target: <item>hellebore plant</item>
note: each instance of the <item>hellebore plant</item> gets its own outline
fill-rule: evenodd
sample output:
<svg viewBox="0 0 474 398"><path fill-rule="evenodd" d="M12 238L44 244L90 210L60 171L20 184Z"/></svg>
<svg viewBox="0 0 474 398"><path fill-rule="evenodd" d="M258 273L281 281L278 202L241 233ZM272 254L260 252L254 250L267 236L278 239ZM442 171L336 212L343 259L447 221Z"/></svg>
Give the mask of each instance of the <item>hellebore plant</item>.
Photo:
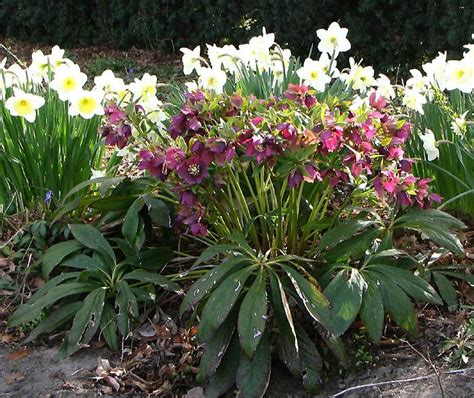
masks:
<svg viewBox="0 0 474 398"><path fill-rule="evenodd" d="M421 180L410 173L412 161L404 158L403 146L410 134L411 124L393 116L386 100L373 93L368 106L351 111L352 100L328 97L320 103L315 92L304 85L290 85L284 96L265 99L198 91L186 94L186 102L171 118L167 129L151 140L146 113L139 107L128 107L127 120L132 123L142 148L139 153L138 167L157 178L163 194L179 202L175 222L176 230L217 244L206 249L195 263L193 273L206 265L212 268L191 287L181 307L182 313L195 307L202 310L199 337L206 345L198 379L208 381L207 396L219 396L235 382L244 396L260 396L265 391L270 373L270 323L277 322L280 357L295 375L301 375L308 390L314 392L320 382L321 360L315 345L292 314L296 304L318 325L317 331L343 362L343 350L338 338L351 324L359 313L374 341L380 340L385 312L390 313L398 324L412 334L416 334L416 319L407 294L416 299L442 303L438 294L425 280L411 272L417 261L393 248L392 235L397 228L408 228L423 232L440 244L462 255L462 246L449 229L464 225L448 215L432 210L416 210L397 220L397 212L409 208L427 209L441 198L429 190L429 179ZM408 262L408 269L396 268L397 261ZM368 311L373 302L376 307L373 312ZM225 260L216 264L215 256Z"/></svg>

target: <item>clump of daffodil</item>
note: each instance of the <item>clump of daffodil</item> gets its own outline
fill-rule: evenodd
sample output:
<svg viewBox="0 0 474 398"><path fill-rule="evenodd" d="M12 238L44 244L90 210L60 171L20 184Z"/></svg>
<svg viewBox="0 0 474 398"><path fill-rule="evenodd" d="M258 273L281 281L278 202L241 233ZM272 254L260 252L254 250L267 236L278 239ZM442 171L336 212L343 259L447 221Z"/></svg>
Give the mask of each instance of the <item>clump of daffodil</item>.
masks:
<svg viewBox="0 0 474 398"><path fill-rule="evenodd" d="M46 103L43 97L25 92L18 88L14 88L14 95L7 99L5 105L9 111L12 116L18 116L22 117L32 124L36 120L36 110L42 107Z"/></svg>

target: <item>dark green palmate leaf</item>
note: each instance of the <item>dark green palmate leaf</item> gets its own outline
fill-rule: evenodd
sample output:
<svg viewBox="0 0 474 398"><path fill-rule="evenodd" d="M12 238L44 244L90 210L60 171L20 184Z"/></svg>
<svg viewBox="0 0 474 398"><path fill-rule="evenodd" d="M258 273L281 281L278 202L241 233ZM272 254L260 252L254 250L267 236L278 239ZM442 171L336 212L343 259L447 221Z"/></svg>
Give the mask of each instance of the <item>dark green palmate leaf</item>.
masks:
<svg viewBox="0 0 474 398"><path fill-rule="evenodd" d="M464 250L462 245L457 236L449 231L455 228L466 228L466 226L460 221L446 213L433 209L428 210L413 210L397 219L395 223L395 228L405 228L412 229L425 234L433 241L441 246L446 248L456 254L463 256L464 254Z"/></svg>
<svg viewBox="0 0 474 398"><path fill-rule="evenodd" d="M360 316L366 327L369 336L374 342L379 343L382 334L384 322L384 310L380 288L373 282L369 278L367 287L364 293L362 303L360 310Z"/></svg>
<svg viewBox="0 0 474 398"><path fill-rule="evenodd" d="M81 345L89 343L89 342L95 334L100 325L102 313L104 307L106 288L102 287L96 289L87 295L80 310L76 314L70 331L65 341L66 345L64 353L68 356L72 354L81 348Z"/></svg>
<svg viewBox="0 0 474 398"><path fill-rule="evenodd" d="M238 320L238 332L241 346L245 354L251 359L264 333L266 324L267 316L266 274L265 269L261 268L255 280L242 301L240 308Z"/></svg>
<svg viewBox="0 0 474 398"><path fill-rule="evenodd" d="M311 317L321 324L330 331L332 328L330 310L330 303L321 291L314 284L309 281L296 270L286 265L281 265L281 267L287 274L294 287L297 294L301 299L303 305Z"/></svg>
<svg viewBox="0 0 474 398"><path fill-rule="evenodd" d="M237 373L236 383L239 390L239 396L251 398L259 398L263 396L268 386L270 380L271 366L271 357L269 333L265 332L251 360L243 352L240 358L239 367Z"/></svg>
<svg viewBox="0 0 474 398"><path fill-rule="evenodd" d="M254 269L250 267L233 273L224 280L219 287L214 290L204 308L202 313L198 336L199 340L206 341L220 326L226 319L238 298L248 278Z"/></svg>
<svg viewBox="0 0 474 398"><path fill-rule="evenodd" d="M181 303L180 310L181 315L195 305L206 296L214 289L217 288L222 279L228 274L237 270L247 262L246 258L242 256L230 258L215 266L189 288L188 292Z"/></svg>
<svg viewBox="0 0 474 398"><path fill-rule="evenodd" d="M50 247L41 258L43 278L48 279L51 272L54 268L58 265L68 256L76 252L84 247L78 240L69 240L71 241L62 242Z"/></svg>
<svg viewBox="0 0 474 398"><path fill-rule="evenodd" d="M331 303L332 307L332 319L333 333L337 336L345 332L353 322L359 312L366 283L357 269L353 268L350 272L346 270L340 271L326 288L324 293Z"/></svg>

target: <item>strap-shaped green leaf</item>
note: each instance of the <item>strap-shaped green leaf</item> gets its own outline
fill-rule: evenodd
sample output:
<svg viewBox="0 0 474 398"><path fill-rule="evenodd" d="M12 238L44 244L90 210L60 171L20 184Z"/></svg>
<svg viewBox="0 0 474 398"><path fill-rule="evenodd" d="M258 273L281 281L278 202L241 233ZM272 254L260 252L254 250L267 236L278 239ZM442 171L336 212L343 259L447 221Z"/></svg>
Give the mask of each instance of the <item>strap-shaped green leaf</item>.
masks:
<svg viewBox="0 0 474 398"><path fill-rule="evenodd" d="M124 275L123 278L125 280L136 280L142 282L147 282L159 285L162 288L166 290L178 293L182 293L182 289L177 284L166 277L165 276L148 271L144 270L135 270L131 272Z"/></svg>
<svg viewBox="0 0 474 398"><path fill-rule="evenodd" d="M50 247L41 258L43 278L48 279L51 272L54 268L58 265L68 256L76 252L84 247L78 240L72 240L68 241L62 242Z"/></svg>
<svg viewBox="0 0 474 398"><path fill-rule="evenodd" d="M435 304L441 305L442 301L437 293L429 283L420 277L415 275L410 271L400 269L396 267L379 264L371 264L368 268L384 275L388 277L399 286L410 296L419 301L426 301Z"/></svg>
<svg viewBox="0 0 474 398"><path fill-rule="evenodd" d="M432 209L428 210L413 210L397 219L395 223L395 227L412 229L420 232L426 235L432 240L439 245L446 248L456 254L463 256L464 254L464 249L460 241L455 234L450 231L451 229L458 228L466 228L465 224L448 214L438 210Z"/></svg>
<svg viewBox="0 0 474 398"><path fill-rule="evenodd" d="M330 310L330 304L328 300L324 295L314 284L310 282L296 270L286 265L280 264L281 267L287 274L294 287L297 294L300 298L305 309L306 309L310 316L329 330L332 330Z"/></svg>
<svg viewBox="0 0 474 398"><path fill-rule="evenodd" d="M113 249L101 233L97 229L92 226L88 224L77 224L75 225L70 225L71 232L76 239L85 246L92 249L97 251L111 260L115 263L116 259Z"/></svg>
<svg viewBox="0 0 474 398"><path fill-rule="evenodd" d="M130 244L135 245L136 236L138 231L139 223L139 211L143 208L144 204L144 200L142 197L138 197L129 208L125 216L124 221L122 225L121 231L123 235L130 243Z"/></svg>
<svg viewBox="0 0 474 398"><path fill-rule="evenodd" d="M56 287L45 294L32 303L27 303L18 308L9 320L9 327L17 326L23 323L35 320L40 314L43 309L52 305L62 298L81 293L89 292L94 289L94 285L88 283L70 282L71 283L66 283Z"/></svg>
<svg viewBox="0 0 474 398"><path fill-rule="evenodd" d="M271 366L270 343L269 333L265 332L251 360L249 359L246 354L242 353L240 357L240 361L236 381L237 386L239 390L239 396L249 398L258 398L263 397L270 381Z"/></svg>
<svg viewBox="0 0 474 398"><path fill-rule="evenodd" d="M237 333L234 333L230 343L227 348L223 358L215 373L209 378L209 381L205 389L205 396L208 398L218 398L224 394L235 384L239 363L238 359L241 353L239 341Z"/></svg>
<svg viewBox="0 0 474 398"><path fill-rule="evenodd" d="M203 355L200 362L200 368L197 377L197 381L201 383L215 373L225 354L228 346L234 333L236 321L236 311L234 311L220 326L205 342Z"/></svg>
<svg viewBox="0 0 474 398"><path fill-rule="evenodd" d="M384 309L381 295L378 287L373 281L369 281L363 296L362 303L360 310L360 316L365 325L370 338L376 343L379 343L382 334L384 322Z"/></svg>
<svg viewBox="0 0 474 398"><path fill-rule="evenodd" d="M381 295L384 308L391 316L396 323L399 326L413 336L416 336L418 332L417 327L417 318L412 304L409 298L403 290L389 278L379 273L377 279Z"/></svg>
<svg viewBox="0 0 474 398"><path fill-rule="evenodd" d="M371 226L378 224L378 221L366 220L347 220L339 223L324 234L321 238L319 245L320 251L322 251L332 247L350 238L351 238L359 232Z"/></svg>
<svg viewBox="0 0 474 398"><path fill-rule="evenodd" d="M299 355L301 359L301 369L303 377L303 384L307 393L313 395L317 392L321 384L321 371L323 366L323 362L319 353L316 347L302 327L297 323L295 324L300 350Z"/></svg>
<svg viewBox="0 0 474 398"><path fill-rule="evenodd" d="M67 338L67 347L66 354L70 355L80 349L82 344L87 344L95 334L99 327L104 306L105 296L107 288L102 287L96 289L88 294L84 300L83 305L76 314L71 328Z"/></svg>
<svg viewBox="0 0 474 398"><path fill-rule="evenodd" d="M253 271L251 266L230 275L223 281L219 287L214 290L206 304L202 313L201 320L199 327L198 338L202 341L207 341L211 334L215 332L226 319L238 298L248 278Z"/></svg>
<svg viewBox="0 0 474 398"><path fill-rule="evenodd" d="M218 287L220 282L226 275L239 269L247 262L246 258L242 256L228 258L220 264L215 266L202 277L193 284L189 289L180 306L180 313L181 315L195 305L213 290Z"/></svg>
<svg viewBox="0 0 474 398"><path fill-rule="evenodd" d="M352 269L350 273L346 270L340 271L326 288L324 293L331 303L332 307L332 322L334 334L338 336L342 334L347 330L354 320L359 312L362 300L362 296L366 285L365 281L359 273L357 269Z"/></svg>
<svg viewBox="0 0 474 398"><path fill-rule="evenodd" d="M81 302L75 302L66 304L54 311L45 319L40 322L37 327L33 330L25 341L27 343L35 340L40 335L45 333L49 333L55 330L66 322L74 317L78 310L82 307L83 303Z"/></svg>
<svg viewBox="0 0 474 398"><path fill-rule="evenodd" d="M115 317L115 313L113 307L109 304L104 305L100 327L100 331L111 350L115 351L118 349L117 330L117 323Z"/></svg>
<svg viewBox="0 0 474 398"><path fill-rule="evenodd" d="M439 292L441 296L448 306L454 306L457 304L456 297L457 299L457 294L456 290L448 279L440 272L433 272L433 277L438 288Z"/></svg>
<svg viewBox="0 0 474 398"><path fill-rule="evenodd" d="M278 324L279 334L279 338L278 351L282 361L294 376L299 376L301 371L301 365L299 355L299 347L294 324L293 319L286 295L279 277L271 271L269 275L272 296L273 308Z"/></svg>
<svg viewBox="0 0 474 398"><path fill-rule="evenodd" d="M116 287L117 291L117 295L115 304L117 311L116 317L117 321L117 325L119 330L123 337L127 336L129 332L130 324L129 315L132 315L132 317L138 317L138 304L135 295L128 284L125 280L122 280L117 283Z"/></svg>
<svg viewBox="0 0 474 398"><path fill-rule="evenodd" d="M227 252L239 252L239 247L234 244L218 244L209 247L203 251L196 261L195 260L194 266L196 266L204 263L215 257L220 254L223 254Z"/></svg>
<svg viewBox="0 0 474 398"><path fill-rule="evenodd" d="M262 267L258 273L257 277L245 296L241 304L238 319L238 332L241 346L245 354L251 359L264 333L267 319L267 303L266 280L266 272Z"/></svg>

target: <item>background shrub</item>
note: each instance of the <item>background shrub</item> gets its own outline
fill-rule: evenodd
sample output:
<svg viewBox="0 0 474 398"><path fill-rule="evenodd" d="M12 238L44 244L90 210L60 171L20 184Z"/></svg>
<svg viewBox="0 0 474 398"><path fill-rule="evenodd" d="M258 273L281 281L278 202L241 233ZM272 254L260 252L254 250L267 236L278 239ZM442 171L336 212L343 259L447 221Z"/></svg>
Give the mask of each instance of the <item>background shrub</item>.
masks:
<svg viewBox="0 0 474 398"><path fill-rule="evenodd" d="M291 48L297 55L306 56L316 38L315 31L336 20L349 29L349 38L352 43L354 56L364 59L379 70L396 70L400 65L402 72L436 55L438 50L448 50L452 56L458 55L463 44L468 42L474 29L474 3L470 0L419 0L407 1L389 0L382 2L374 0L348 0L344 1L322 0L202 0L197 2L190 0L90 0L78 2L73 0L3 0L0 10L0 31L2 35L69 46L76 45L106 44L121 47L142 46L176 52L180 46L192 46L205 43L242 42L264 27L276 33L278 42Z"/></svg>

